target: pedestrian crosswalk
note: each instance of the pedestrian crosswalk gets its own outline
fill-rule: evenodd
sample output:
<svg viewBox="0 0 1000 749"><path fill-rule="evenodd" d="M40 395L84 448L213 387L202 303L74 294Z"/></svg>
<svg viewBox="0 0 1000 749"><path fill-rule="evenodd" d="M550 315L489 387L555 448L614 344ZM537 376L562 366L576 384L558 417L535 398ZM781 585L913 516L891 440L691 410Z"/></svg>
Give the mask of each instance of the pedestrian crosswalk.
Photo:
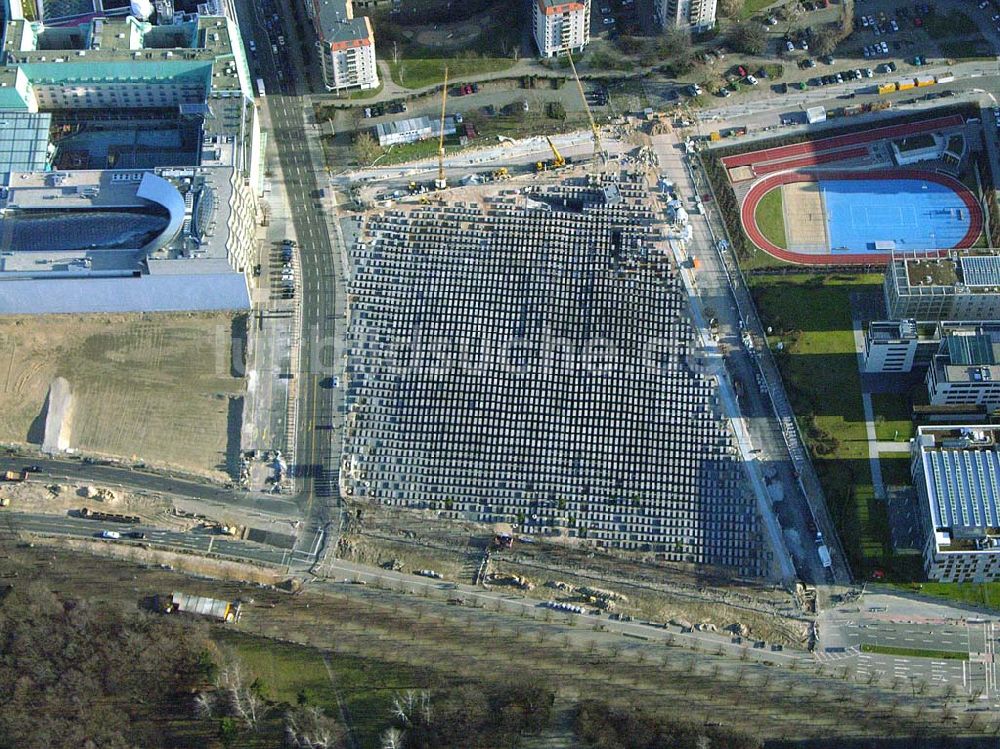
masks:
<svg viewBox="0 0 1000 749"><path fill-rule="evenodd" d="M825 650L813 652L814 657L821 662L835 662L859 656L861 652L859 646L852 646L841 648L826 648Z"/></svg>

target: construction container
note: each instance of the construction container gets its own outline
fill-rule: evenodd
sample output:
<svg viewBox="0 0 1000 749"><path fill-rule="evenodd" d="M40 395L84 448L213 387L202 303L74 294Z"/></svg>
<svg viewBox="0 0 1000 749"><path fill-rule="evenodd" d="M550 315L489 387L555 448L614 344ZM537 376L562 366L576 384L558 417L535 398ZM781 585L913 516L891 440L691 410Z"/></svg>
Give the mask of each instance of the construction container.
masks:
<svg viewBox="0 0 1000 749"><path fill-rule="evenodd" d="M902 79L897 82L896 85L898 91L902 91L914 89L916 86L914 79Z"/></svg>
<svg viewBox="0 0 1000 749"><path fill-rule="evenodd" d="M879 84L878 89L878 94L882 95L885 94L892 93L896 91L896 83L887 83Z"/></svg>
<svg viewBox="0 0 1000 749"><path fill-rule="evenodd" d="M936 79L938 84L944 84L954 82L955 78L953 74L949 72L949 73L938 75Z"/></svg>
<svg viewBox="0 0 1000 749"><path fill-rule="evenodd" d="M930 86L936 83L935 77L931 75L921 75L923 76L918 76L915 81L917 88Z"/></svg>

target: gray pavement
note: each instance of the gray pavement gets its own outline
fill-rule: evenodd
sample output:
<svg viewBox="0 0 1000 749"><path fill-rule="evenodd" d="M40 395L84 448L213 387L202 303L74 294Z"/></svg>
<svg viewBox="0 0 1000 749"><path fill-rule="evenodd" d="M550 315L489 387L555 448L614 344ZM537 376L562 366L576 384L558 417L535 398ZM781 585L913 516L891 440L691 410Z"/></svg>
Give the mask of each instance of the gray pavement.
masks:
<svg viewBox="0 0 1000 749"><path fill-rule="evenodd" d="M236 560L275 566L286 566L291 558L291 551L259 545L246 541L235 540L204 531L175 531L159 529L146 524L127 525L94 521L66 515L17 513L13 522L16 531L43 535L88 538L99 536L102 531L117 531L122 535L122 540L102 540L101 543L126 544L142 544L154 547L161 547L171 551L189 552L201 555L218 555ZM129 540L126 535L131 532L142 532L146 537L141 540Z"/></svg>
<svg viewBox="0 0 1000 749"><path fill-rule="evenodd" d="M699 268L694 274L703 307L719 320L720 342L726 349L725 364L736 387L740 408L754 449L759 451L754 458L769 477L768 481L781 486L780 496L785 498L774 506L785 537L785 545L794 560L799 577L806 582L825 583L828 578L816 552L807 520L813 516L828 539L836 539L832 523L812 507L798 477L808 460L800 446L797 454L791 456L782 424L793 418L791 409L783 395L783 386L776 370L767 371L760 355L754 355L742 344L742 333L746 326L752 326L758 342L764 341L763 331L756 319L749 294L725 263L716 247L716 240L706 219L693 212L691 218L695 235L688 248L689 253L699 261ZM651 138L662 173L674 182L681 196L687 199L696 194L708 194L707 186L691 183L692 173L676 136L664 135ZM835 556L838 581L847 582L851 578L842 555L837 558L835 547L830 550ZM784 411L771 404L772 400L784 403Z"/></svg>

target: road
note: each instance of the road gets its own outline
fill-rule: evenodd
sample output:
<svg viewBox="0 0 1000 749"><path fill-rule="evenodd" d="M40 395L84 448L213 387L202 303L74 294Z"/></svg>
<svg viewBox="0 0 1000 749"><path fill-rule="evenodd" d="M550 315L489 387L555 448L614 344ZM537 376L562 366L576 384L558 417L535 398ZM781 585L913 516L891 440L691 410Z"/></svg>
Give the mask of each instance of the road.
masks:
<svg viewBox="0 0 1000 749"><path fill-rule="evenodd" d="M296 380L297 416L293 473L301 490L296 498L306 521L295 551L335 548L340 522L338 479L339 472L342 392L331 385L341 370L338 342L343 340L346 322L342 308L342 248L336 225L336 209L328 197L320 197L320 190L328 185L317 182L317 175L326 174L316 128L311 117L310 93L318 86L311 63L300 58L303 47L311 50L314 40L310 24L284 11L277 13L283 26L267 29L268 20L276 12L273 0L246 0L239 7L245 40L255 39L257 50L254 66L270 94L260 102L276 159L276 167L291 209L285 236L296 239L300 272L301 322ZM274 55L272 41L282 31L288 42ZM301 4L294 4L296 14L301 14Z"/></svg>
<svg viewBox="0 0 1000 749"><path fill-rule="evenodd" d="M289 564L290 551L256 545L249 542L230 539L207 532L162 530L142 524L126 525L82 519L68 515L17 513L15 522L18 531L45 535L93 538L105 530L119 531L125 541L107 540L102 543L145 544L164 547L172 551L184 551L200 554L217 554L243 561L282 566ZM141 540L130 541L124 538L128 532L143 532L146 537Z"/></svg>
<svg viewBox="0 0 1000 749"><path fill-rule="evenodd" d="M91 483L112 488L119 487L132 492L148 492L193 499L210 504L218 509L244 514L256 513L294 519L299 513L296 504L286 498L252 494L224 488L219 485L178 476L122 466L87 463L74 459L34 456L27 458L0 457L0 471L12 470L17 471L29 464L41 467L41 472L31 476L31 480Z"/></svg>
<svg viewBox="0 0 1000 749"><path fill-rule="evenodd" d="M745 315L735 297L729 274L721 259L705 216L690 212L693 239L688 243L688 253L699 260L699 268L693 273L705 314L718 319L720 343L726 352L724 358L729 377L736 387L742 426L747 432L755 454L749 457L751 471L761 472L768 477L768 490L783 498L774 504L774 512L782 529L781 538L771 542L776 554L790 553L801 581L824 584L829 579L820 562L807 521L813 514L796 477L796 469L770 402L770 395L759 386L759 364L743 345L741 339ZM676 137L669 134L651 138L658 159L660 172L674 183L679 195L687 199L706 190L693 183L688 161ZM766 523L772 510L765 506L762 513ZM844 565L841 580L850 580Z"/></svg>
<svg viewBox="0 0 1000 749"><path fill-rule="evenodd" d="M515 591L492 589L430 579L407 573L375 568L338 559L329 561L326 568L331 580L338 578L352 582L360 581L423 597L431 594L437 597L459 598L469 605L476 600L476 606L515 614L536 615L546 602L533 598L527 598ZM815 662L811 656L798 650L773 649L770 645L749 639L734 637L729 634L692 630L673 625L656 624L638 621L626 622L612 620L608 614L590 612L582 614L568 614L576 622L585 626L580 628L580 637L587 637L599 624L605 631L622 633L645 640L666 641L720 651L724 654L773 664L788 665L793 662L804 665ZM329 589L335 587L337 583L315 581L309 584ZM568 616L554 611L553 615Z"/></svg>

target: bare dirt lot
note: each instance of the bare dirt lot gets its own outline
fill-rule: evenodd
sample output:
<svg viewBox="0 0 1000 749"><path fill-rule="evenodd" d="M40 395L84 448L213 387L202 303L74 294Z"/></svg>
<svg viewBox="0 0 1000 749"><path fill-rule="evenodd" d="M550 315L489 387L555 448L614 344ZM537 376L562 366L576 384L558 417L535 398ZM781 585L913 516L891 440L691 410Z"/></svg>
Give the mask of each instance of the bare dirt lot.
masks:
<svg viewBox="0 0 1000 749"><path fill-rule="evenodd" d="M539 600L555 599L587 604L585 600L554 585L564 583L575 588L587 586L613 590L627 598L619 602L616 610L646 619L664 622L677 618L722 629L731 627L769 641L802 648L808 630L789 593L750 581L733 581L727 574L660 563L654 556L587 547L577 547L565 542L539 541L532 543L518 540L513 550L493 555L488 571L501 575L517 575L533 583L533 589L514 591ZM366 564L389 566L395 561L403 571L434 570L446 580L472 584L491 536L489 527L458 521L444 521L427 512L401 510L367 503L358 505L355 514L341 539L339 556Z"/></svg>
<svg viewBox="0 0 1000 749"><path fill-rule="evenodd" d="M244 321L229 314L173 314L169 315L70 315L0 318L0 442L40 444L43 436L47 393L52 382L58 375L67 379L72 393L71 446L79 451L142 460L151 465L169 466L220 479L227 468L227 450L238 444L244 380L234 376L231 361L233 331L243 328Z"/></svg>

